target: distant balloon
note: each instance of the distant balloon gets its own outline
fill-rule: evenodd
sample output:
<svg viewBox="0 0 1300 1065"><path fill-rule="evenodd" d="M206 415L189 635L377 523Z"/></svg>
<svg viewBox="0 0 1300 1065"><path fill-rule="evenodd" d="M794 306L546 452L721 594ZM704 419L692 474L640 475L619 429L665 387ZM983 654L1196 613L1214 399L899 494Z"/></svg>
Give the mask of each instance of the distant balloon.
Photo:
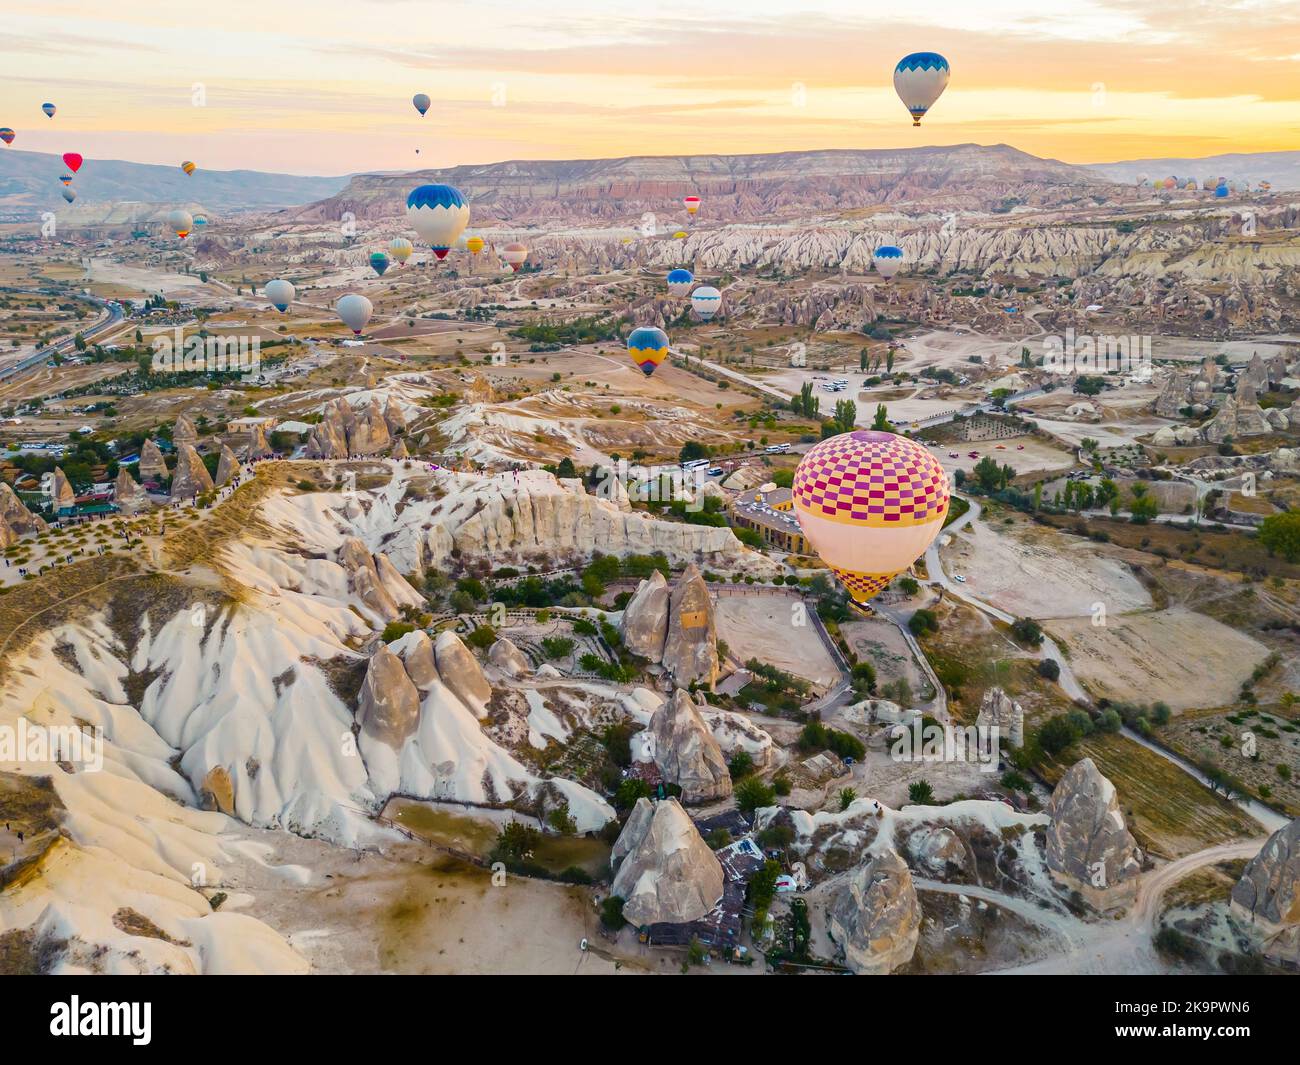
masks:
<svg viewBox="0 0 1300 1065"><path fill-rule="evenodd" d="M425 115L431 104L430 97L424 93L418 93L413 96L412 101L413 105L422 117Z"/></svg>
<svg viewBox="0 0 1300 1065"><path fill-rule="evenodd" d="M47 102L42 104L41 109L49 118L52 118L56 112L57 108L53 103Z"/></svg>
<svg viewBox="0 0 1300 1065"><path fill-rule="evenodd" d="M679 230L673 234L673 239L683 239L687 238L689 234L683 230Z"/></svg>
<svg viewBox="0 0 1300 1065"><path fill-rule="evenodd" d="M180 164L180 167L187 176L192 175L196 168L196 165L191 161L185 161Z"/></svg>
<svg viewBox="0 0 1300 1065"><path fill-rule="evenodd" d="M656 327L641 327L632 331L627 340L627 349L629 355L647 377L651 375L669 353L669 338L664 331Z"/></svg>
<svg viewBox="0 0 1300 1065"><path fill-rule="evenodd" d="M0 139L7 145L12 145L16 135L14 129L7 127L0 128Z"/></svg>
<svg viewBox="0 0 1300 1065"><path fill-rule="evenodd" d="M76 191L69 186L62 189L61 192L63 197L68 203L72 203L76 197Z"/></svg>
<svg viewBox="0 0 1300 1065"><path fill-rule="evenodd" d="M1146 185L1149 180L1149 175L1145 173L1140 173L1137 177L1137 181L1138 185Z"/></svg>
<svg viewBox="0 0 1300 1065"><path fill-rule="evenodd" d="M699 196L685 196L683 202L689 215L695 215L699 208L701 200Z"/></svg>
<svg viewBox="0 0 1300 1065"><path fill-rule="evenodd" d="M167 223L176 233L179 238L183 240L193 228L194 222L193 218L189 212L182 209L175 209L167 216Z"/></svg>
<svg viewBox="0 0 1300 1065"><path fill-rule="evenodd" d="M474 236L467 239L465 243L466 248L471 254L476 255L480 253L485 246L485 242L482 237Z"/></svg>
<svg viewBox="0 0 1300 1065"><path fill-rule="evenodd" d="M471 210L459 190L449 185L429 184L417 187L407 196L406 207L407 219L420 237L429 244L438 259L442 260L467 226Z"/></svg>
<svg viewBox="0 0 1300 1065"><path fill-rule="evenodd" d="M78 153L65 153L62 157L65 164L74 174L81 168L83 161L83 157Z"/></svg>
<svg viewBox="0 0 1300 1065"><path fill-rule="evenodd" d="M194 223L196 227L202 227L208 225L208 220L206 216L201 214L194 215Z"/></svg>
<svg viewBox="0 0 1300 1065"><path fill-rule="evenodd" d="M527 259L528 249L523 243L513 242L504 247L501 256L504 262L510 266L513 271L517 272Z"/></svg>
<svg viewBox="0 0 1300 1065"><path fill-rule="evenodd" d="M73 176L70 174L63 174L60 179L61 183L65 185L70 185L73 180Z"/></svg>
<svg viewBox="0 0 1300 1065"><path fill-rule="evenodd" d="M695 289L691 294L691 306L700 319L707 322L713 318L721 308L722 302L721 292L716 288L711 286L702 286Z"/></svg>
<svg viewBox="0 0 1300 1065"><path fill-rule="evenodd" d="M1220 184L1215 188L1214 193L1217 198L1226 198L1229 194L1229 187L1225 184Z"/></svg>
<svg viewBox="0 0 1300 1065"><path fill-rule="evenodd" d="M267 283L264 289L264 296L276 309L283 313L293 301L296 295L296 290L292 283L282 279L276 279Z"/></svg>
<svg viewBox="0 0 1300 1065"><path fill-rule="evenodd" d="M413 245L408 239L399 237L389 241L388 250L392 258L400 264L404 265L413 253L414 249Z"/></svg>
<svg viewBox="0 0 1300 1065"><path fill-rule="evenodd" d="M688 293L694 281L693 275L689 270L678 268L669 272L666 279L669 293L674 296L682 296Z"/></svg>
<svg viewBox="0 0 1300 1065"><path fill-rule="evenodd" d="M370 254L369 259L369 264L375 271L378 276L383 276L390 263L388 255L382 251L375 251Z"/></svg>
<svg viewBox="0 0 1300 1065"><path fill-rule="evenodd" d="M884 245L875 249L873 256L873 262L878 272L887 280L892 279L902 267L905 257L903 250L896 246Z"/></svg>
<svg viewBox="0 0 1300 1065"><path fill-rule="evenodd" d="M343 296L336 302L335 309L343 323L359 335L369 321L373 311L372 301L357 293L350 293Z"/></svg>
<svg viewBox="0 0 1300 1065"><path fill-rule="evenodd" d="M945 90L950 78L950 65L943 56L933 52L918 52L909 54L899 61L894 72L893 79L896 92L912 116L914 126L919 126L922 118Z"/></svg>
<svg viewBox="0 0 1300 1065"><path fill-rule="evenodd" d="M923 554L941 530L949 507L949 481L939 461L921 444L885 431L859 430L830 437L808 450L795 471L792 487L794 514L808 540L858 603L871 599Z"/></svg>

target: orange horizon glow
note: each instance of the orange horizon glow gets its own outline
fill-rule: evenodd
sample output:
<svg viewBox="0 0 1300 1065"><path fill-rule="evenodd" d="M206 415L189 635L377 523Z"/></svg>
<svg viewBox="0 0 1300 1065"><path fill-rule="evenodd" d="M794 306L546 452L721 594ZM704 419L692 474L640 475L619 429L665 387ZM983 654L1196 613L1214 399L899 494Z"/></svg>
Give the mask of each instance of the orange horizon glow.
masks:
<svg viewBox="0 0 1300 1065"><path fill-rule="evenodd" d="M272 6L239 0L213 5L122 0L112 8L57 0L7 18L0 122L17 130L16 149L175 165L192 158L202 170L250 169L302 174L398 171L515 159L571 159L1004 142L1038 156L1080 163L1300 148L1300 5L1269 0L1238 0L1236 4L1047 0L1031 10L1011 0L972 5L943 0L919 7L825 0L816 12L787 0L648 5L627 0L574 0L550 5L458 0L292 0ZM940 50L952 64L953 80L920 129L914 129L891 87L892 64L907 51ZM434 99L423 120L409 101L420 90ZM52 121L38 111L45 99L60 107Z"/></svg>

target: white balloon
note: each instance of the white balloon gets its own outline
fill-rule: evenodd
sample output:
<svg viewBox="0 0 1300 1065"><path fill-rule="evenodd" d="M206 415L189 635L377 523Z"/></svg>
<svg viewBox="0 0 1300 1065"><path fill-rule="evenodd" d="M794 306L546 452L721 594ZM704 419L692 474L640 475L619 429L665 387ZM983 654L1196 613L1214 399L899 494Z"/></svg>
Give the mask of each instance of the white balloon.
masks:
<svg viewBox="0 0 1300 1065"><path fill-rule="evenodd" d="M296 297L296 290L292 283L282 279L276 279L267 283L264 289L264 295L267 300L280 311L284 312Z"/></svg>
<svg viewBox="0 0 1300 1065"><path fill-rule="evenodd" d="M709 321L721 309L722 301L721 293L717 288L710 286L701 286L693 291L691 295L691 306L703 321Z"/></svg>
<svg viewBox="0 0 1300 1065"><path fill-rule="evenodd" d="M343 323L349 327L356 334L360 334L370 319L373 311L373 305L369 299L357 293L350 293L341 297L336 303L335 309Z"/></svg>

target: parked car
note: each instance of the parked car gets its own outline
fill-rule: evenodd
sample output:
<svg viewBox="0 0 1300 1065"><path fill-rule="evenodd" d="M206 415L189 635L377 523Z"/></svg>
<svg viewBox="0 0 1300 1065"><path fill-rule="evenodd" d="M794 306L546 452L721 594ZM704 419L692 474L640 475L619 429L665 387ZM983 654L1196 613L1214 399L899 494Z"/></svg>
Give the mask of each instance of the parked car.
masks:
<svg viewBox="0 0 1300 1065"><path fill-rule="evenodd" d="M954 580L958 583L965 584L966 580L965 576L958 574L954 574Z"/></svg>

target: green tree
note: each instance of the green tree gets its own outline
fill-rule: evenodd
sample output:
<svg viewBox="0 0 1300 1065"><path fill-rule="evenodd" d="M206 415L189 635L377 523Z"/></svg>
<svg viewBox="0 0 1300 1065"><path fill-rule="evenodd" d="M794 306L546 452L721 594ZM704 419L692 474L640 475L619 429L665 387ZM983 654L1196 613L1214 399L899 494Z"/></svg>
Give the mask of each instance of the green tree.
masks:
<svg viewBox="0 0 1300 1065"><path fill-rule="evenodd" d="M873 420L872 429L880 431L892 431L892 426L888 419L886 405L882 403L877 406Z"/></svg>
<svg viewBox="0 0 1300 1065"><path fill-rule="evenodd" d="M929 805L933 803L934 795L933 789L930 783L924 780L920 780L909 785L908 794L911 802L918 805Z"/></svg>
<svg viewBox="0 0 1300 1065"><path fill-rule="evenodd" d="M1260 542L1264 545L1271 555L1279 555L1289 563L1300 562L1300 509L1291 509L1283 513L1272 515L1264 519L1258 534Z"/></svg>

